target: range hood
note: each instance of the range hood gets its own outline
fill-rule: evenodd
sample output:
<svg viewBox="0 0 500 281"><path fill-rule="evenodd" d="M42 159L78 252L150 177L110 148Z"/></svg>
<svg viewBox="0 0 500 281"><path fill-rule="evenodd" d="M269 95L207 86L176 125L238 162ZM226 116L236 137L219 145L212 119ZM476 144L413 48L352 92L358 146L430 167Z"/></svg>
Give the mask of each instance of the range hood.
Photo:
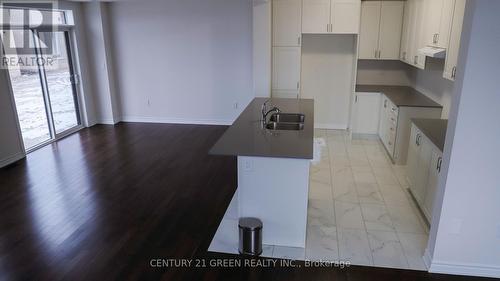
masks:
<svg viewBox="0 0 500 281"><path fill-rule="evenodd" d="M434 47L427 46L418 50L419 53L429 57L441 59L444 59L446 54L446 49L442 48Z"/></svg>

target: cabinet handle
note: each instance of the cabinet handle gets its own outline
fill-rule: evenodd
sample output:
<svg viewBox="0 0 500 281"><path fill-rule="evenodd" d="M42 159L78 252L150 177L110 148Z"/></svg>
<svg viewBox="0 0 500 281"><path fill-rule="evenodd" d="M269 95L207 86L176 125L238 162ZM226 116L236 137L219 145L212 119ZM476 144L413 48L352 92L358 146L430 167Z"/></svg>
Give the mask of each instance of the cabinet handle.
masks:
<svg viewBox="0 0 500 281"><path fill-rule="evenodd" d="M420 146L420 141L421 135L419 134L417 134L416 138L416 142L417 146Z"/></svg>
<svg viewBox="0 0 500 281"><path fill-rule="evenodd" d="M384 100L384 108L388 107L387 106L387 100Z"/></svg>
<svg viewBox="0 0 500 281"><path fill-rule="evenodd" d="M442 157L439 157L437 162L437 166L436 168L438 172L439 173L440 173L442 164Z"/></svg>
<svg viewBox="0 0 500 281"><path fill-rule="evenodd" d="M356 94L355 99L355 103L359 102L358 101L358 96Z"/></svg>
<svg viewBox="0 0 500 281"><path fill-rule="evenodd" d="M397 108L393 107L391 109L392 111L396 111Z"/></svg>
<svg viewBox="0 0 500 281"><path fill-rule="evenodd" d="M456 77L456 72L457 68L455 65L452 70L452 72L451 77L454 78Z"/></svg>
<svg viewBox="0 0 500 281"><path fill-rule="evenodd" d="M301 38L299 34L298 39L298 44L300 47L301 43Z"/></svg>
<svg viewBox="0 0 500 281"><path fill-rule="evenodd" d="M417 65L418 63L418 56L417 54L414 58L414 64Z"/></svg>

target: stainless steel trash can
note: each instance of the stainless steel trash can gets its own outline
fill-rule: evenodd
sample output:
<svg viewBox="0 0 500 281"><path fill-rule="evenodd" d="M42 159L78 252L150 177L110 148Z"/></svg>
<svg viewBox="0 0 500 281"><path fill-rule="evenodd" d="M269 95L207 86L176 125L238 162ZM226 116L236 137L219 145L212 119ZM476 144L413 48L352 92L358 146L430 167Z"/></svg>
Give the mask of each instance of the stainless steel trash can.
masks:
<svg viewBox="0 0 500 281"><path fill-rule="evenodd" d="M246 217L244 218L240 218L238 226L239 228L239 250L240 254L255 256L259 256L262 252L262 231L263 225L261 220L257 218Z"/></svg>

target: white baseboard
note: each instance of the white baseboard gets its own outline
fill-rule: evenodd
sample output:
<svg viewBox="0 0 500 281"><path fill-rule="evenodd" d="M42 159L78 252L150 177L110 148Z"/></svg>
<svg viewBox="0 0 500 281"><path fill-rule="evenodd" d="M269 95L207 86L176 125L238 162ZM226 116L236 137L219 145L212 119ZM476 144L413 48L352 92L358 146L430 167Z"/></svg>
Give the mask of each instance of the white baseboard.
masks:
<svg viewBox="0 0 500 281"><path fill-rule="evenodd" d="M432 261L430 267L429 272L434 273L438 273L458 275L469 276L476 276L487 277L500 278L500 267L494 267L489 265L475 264L460 264L450 263L439 261Z"/></svg>
<svg viewBox="0 0 500 281"><path fill-rule="evenodd" d="M95 124L112 125L114 125L118 123L120 121L116 121L112 119L103 119L95 121Z"/></svg>
<svg viewBox="0 0 500 281"><path fill-rule="evenodd" d="M4 159L1 159L0 162L0 168L4 167L17 161L20 160L25 157L25 154L21 152L17 153Z"/></svg>
<svg viewBox="0 0 500 281"><path fill-rule="evenodd" d="M233 120L217 119L195 119L173 118L167 118L151 117L129 116L122 116L122 122L126 122L149 123L160 123L183 124L206 125L231 125L233 122Z"/></svg>
<svg viewBox="0 0 500 281"><path fill-rule="evenodd" d="M314 127L317 129L321 129L338 130L347 130L347 125L343 124L322 123L321 123L315 123Z"/></svg>

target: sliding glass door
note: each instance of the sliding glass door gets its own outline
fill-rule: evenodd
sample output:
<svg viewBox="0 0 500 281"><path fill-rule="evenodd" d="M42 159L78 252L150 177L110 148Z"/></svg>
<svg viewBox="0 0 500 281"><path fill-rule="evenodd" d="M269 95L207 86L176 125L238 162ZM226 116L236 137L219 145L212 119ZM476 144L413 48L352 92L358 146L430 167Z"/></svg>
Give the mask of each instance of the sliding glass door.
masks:
<svg viewBox="0 0 500 281"><path fill-rule="evenodd" d="M69 31L11 30L1 31L5 54L9 61L8 68L25 149L29 151L80 127L81 125L74 71Z"/></svg>
<svg viewBox="0 0 500 281"><path fill-rule="evenodd" d="M55 133L60 134L79 125L80 125L80 117L78 107L73 68L68 32L58 31L54 32L38 32L38 36L41 42L45 42L52 43L52 50L50 55L53 65L49 67L45 67L45 74L46 84L49 95ZM50 61L42 48L41 55L45 57L46 61Z"/></svg>

